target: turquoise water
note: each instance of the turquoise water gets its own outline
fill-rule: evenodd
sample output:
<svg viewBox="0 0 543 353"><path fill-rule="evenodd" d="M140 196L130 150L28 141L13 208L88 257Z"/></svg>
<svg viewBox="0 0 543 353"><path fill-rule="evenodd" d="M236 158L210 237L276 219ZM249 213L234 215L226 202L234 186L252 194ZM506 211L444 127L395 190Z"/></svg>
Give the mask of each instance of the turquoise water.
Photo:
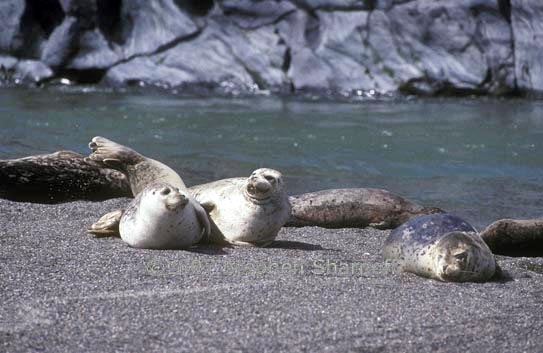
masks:
<svg viewBox="0 0 543 353"><path fill-rule="evenodd" d="M142 153L164 162L178 171L189 185L235 176L245 176L258 167L270 167L283 171L291 194L328 188L347 187L373 187L384 188L425 205L437 206L464 217L479 227L503 217L535 217L543 215L543 101L483 99L387 99L350 102L299 98L262 97L237 98L184 97L158 92L125 92L78 88L20 89L0 89L0 160L65 149L88 153L86 146L92 136L101 135L130 146Z"/></svg>

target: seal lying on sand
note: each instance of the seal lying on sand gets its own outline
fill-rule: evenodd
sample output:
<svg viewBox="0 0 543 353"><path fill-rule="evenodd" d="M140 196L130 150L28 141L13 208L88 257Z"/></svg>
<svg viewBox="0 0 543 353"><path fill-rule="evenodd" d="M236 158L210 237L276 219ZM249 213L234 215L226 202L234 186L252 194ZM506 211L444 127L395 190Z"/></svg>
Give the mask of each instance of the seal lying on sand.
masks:
<svg viewBox="0 0 543 353"><path fill-rule="evenodd" d="M0 197L16 201L29 202L52 203L64 202L76 200L103 200L116 197L130 197L131 193L129 184L124 174L114 170L102 167L91 161L85 161L83 155L70 151L59 151L54 153L9 160L0 160Z"/></svg>
<svg viewBox="0 0 543 353"><path fill-rule="evenodd" d="M363 228L368 226L380 229L390 229L398 226L414 216L424 214L443 213L442 209L436 208L419 206L408 200L382 189L354 188L356 189L331 189L289 197L292 208L292 214L286 226L298 227L305 226L318 226L326 228L346 228L350 227Z"/></svg>
<svg viewBox="0 0 543 353"><path fill-rule="evenodd" d="M120 210L111 212L105 215L97 222L90 227L89 231L93 233L110 235L118 230L120 236L130 247L154 249L185 249L200 241L203 235L209 236L210 224L206 213L188 192L180 190L165 182L158 182L149 185L137 195L124 212Z"/></svg>
<svg viewBox="0 0 543 353"><path fill-rule="evenodd" d="M497 254L513 256L543 256L543 219L518 220L512 219L502 219L493 223L483 230L480 234L483 239L492 251Z"/></svg>
<svg viewBox="0 0 543 353"><path fill-rule="evenodd" d="M473 227L461 218L447 214L436 214L415 217L394 230L391 233L385 242L383 253L385 260L397 266L400 270L443 281L468 282L482 282L491 279L497 271L498 267L494 255Z"/></svg>
<svg viewBox="0 0 543 353"><path fill-rule="evenodd" d="M279 231L288 219L290 215L290 206L281 173L272 169L263 168L255 170L248 178L238 178L226 179L188 188L209 214L214 224L212 239L224 239L231 244L264 246L269 245L276 237Z"/></svg>
<svg viewBox="0 0 543 353"><path fill-rule="evenodd" d="M194 187L190 189L196 200L202 204L209 213L212 223L211 239L216 242L223 240L233 244L264 246L272 242L290 215L290 206L281 175L278 171L270 169L258 169L248 178L237 178L222 180ZM138 194L148 185L158 182L166 182L182 190L186 190L185 184L176 172L162 163L146 157L127 147L101 137L94 137L88 145L94 151L88 158L93 161L118 170L126 174L134 194ZM114 228L116 219L109 217L108 228ZM90 228L91 232L100 226L96 225Z"/></svg>

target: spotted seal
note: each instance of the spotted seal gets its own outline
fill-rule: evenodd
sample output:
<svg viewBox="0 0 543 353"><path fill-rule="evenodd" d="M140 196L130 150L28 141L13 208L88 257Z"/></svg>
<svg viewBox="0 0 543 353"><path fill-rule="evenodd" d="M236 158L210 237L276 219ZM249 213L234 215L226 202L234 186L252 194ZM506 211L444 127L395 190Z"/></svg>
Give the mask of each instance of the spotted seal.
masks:
<svg viewBox="0 0 543 353"><path fill-rule="evenodd" d="M485 282L494 276L498 268L494 255L472 226L459 217L448 214L421 215L413 218L391 232L384 245L383 254L386 261L395 265L402 271L414 273L421 276L437 279L443 281L468 282Z"/></svg>
<svg viewBox="0 0 543 353"><path fill-rule="evenodd" d="M234 178L221 180L189 188L195 197L199 201L209 214L212 221L212 238L217 239L223 239L231 244L261 246L269 245L276 237L279 231L289 218L291 209L281 173L272 169L262 168L256 170L247 178Z"/></svg>
<svg viewBox="0 0 543 353"><path fill-rule="evenodd" d="M92 161L86 161L83 155L72 151L58 151L53 153L6 160L0 160L0 197L16 201L48 203L54 203L78 200L88 200L97 201L117 197L128 197L132 195L126 176L118 171L103 167Z"/></svg>
<svg viewBox="0 0 543 353"><path fill-rule="evenodd" d="M199 242L204 235L209 235L210 229L210 224L206 213L186 190L181 190L161 181L147 186L134 198L125 211L119 210L108 213L89 228L89 232L97 234L114 233L117 225L120 236L130 247L154 249L185 249Z"/></svg>
<svg viewBox="0 0 543 353"><path fill-rule="evenodd" d="M423 214L444 213L441 209L433 207L423 207L386 190L367 188L351 188L347 189L337 189L323 190L289 197L292 208L292 213L286 225L291 227L312 226L318 226L326 228L344 228L353 227L357 228L372 227L379 229L389 229L394 228L405 222L412 217Z"/></svg>

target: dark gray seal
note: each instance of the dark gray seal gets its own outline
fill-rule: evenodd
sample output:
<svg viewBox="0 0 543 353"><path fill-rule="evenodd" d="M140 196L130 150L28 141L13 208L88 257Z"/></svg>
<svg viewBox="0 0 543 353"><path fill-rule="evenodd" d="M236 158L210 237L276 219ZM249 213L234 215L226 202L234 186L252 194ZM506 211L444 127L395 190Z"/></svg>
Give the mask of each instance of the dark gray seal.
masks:
<svg viewBox="0 0 543 353"><path fill-rule="evenodd" d="M402 271L414 273L421 276L437 279L443 281L468 282L482 282L491 279L495 274L498 267L494 255L473 227L463 219L449 214L422 215L413 218L391 232L384 245L383 254L386 261L395 265Z"/></svg>
<svg viewBox="0 0 543 353"><path fill-rule="evenodd" d="M346 228L351 227L356 228L373 227L379 229L390 229L398 226L412 217L423 214L443 213L442 209L431 207L423 207L392 193L382 189L360 188L353 188L349 189L335 189L325 190L293 196L289 198L292 208L291 216L286 225L291 227L312 226L318 226L326 228Z"/></svg>
<svg viewBox="0 0 543 353"><path fill-rule="evenodd" d="M128 197L132 196L129 184L125 175L113 169L105 168L94 162L85 160L81 154L71 151L59 151L54 153L7 160L0 160L0 197L14 201L27 202L54 203L65 202L77 200L89 200L96 201L119 197Z"/></svg>

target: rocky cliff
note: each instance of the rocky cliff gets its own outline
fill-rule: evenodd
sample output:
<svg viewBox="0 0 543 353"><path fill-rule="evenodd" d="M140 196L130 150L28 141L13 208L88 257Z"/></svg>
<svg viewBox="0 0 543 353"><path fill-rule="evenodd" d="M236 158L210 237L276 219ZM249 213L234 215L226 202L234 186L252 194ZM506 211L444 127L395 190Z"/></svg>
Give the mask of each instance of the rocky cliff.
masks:
<svg viewBox="0 0 543 353"><path fill-rule="evenodd" d="M417 94L481 94L502 95L522 93L537 94L543 92L543 2L536 0L294 0L287 1L215 0L3 0L0 4L0 82L46 82L62 78L81 83L102 83L112 85L154 85L167 88L186 89L202 88L233 93L247 91L297 92L304 91L364 95L398 91Z"/></svg>

